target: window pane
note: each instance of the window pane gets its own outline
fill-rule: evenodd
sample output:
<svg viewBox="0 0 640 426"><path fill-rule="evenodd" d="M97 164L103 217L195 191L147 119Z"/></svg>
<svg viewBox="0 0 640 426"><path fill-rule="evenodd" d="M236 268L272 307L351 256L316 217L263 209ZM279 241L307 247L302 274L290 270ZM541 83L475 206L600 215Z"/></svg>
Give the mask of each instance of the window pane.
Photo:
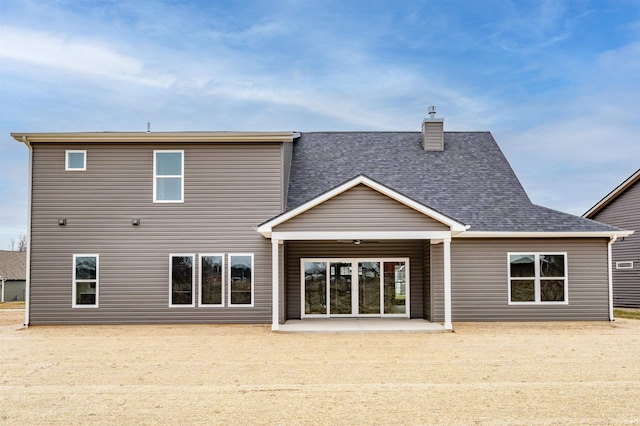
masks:
<svg viewBox="0 0 640 426"><path fill-rule="evenodd" d="M76 305L96 305L96 282L77 282L76 285Z"/></svg>
<svg viewBox="0 0 640 426"><path fill-rule="evenodd" d="M559 301L561 302L565 300L564 295L564 280L541 280L540 285L541 301Z"/></svg>
<svg viewBox="0 0 640 426"><path fill-rule="evenodd" d="M193 286L193 258L190 256L174 256L172 259L172 304L192 304Z"/></svg>
<svg viewBox="0 0 640 426"><path fill-rule="evenodd" d="M330 314L351 314L353 310L352 305L352 264L349 262L334 262L330 264Z"/></svg>
<svg viewBox="0 0 640 426"><path fill-rule="evenodd" d="M535 280L511 280L511 302L535 302Z"/></svg>
<svg viewBox="0 0 640 426"><path fill-rule="evenodd" d="M510 255L511 273L511 277L535 277L535 255Z"/></svg>
<svg viewBox="0 0 640 426"><path fill-rule="evenodd" d="M156 195L156 200L182 200L182 190L181 186L182 178L157 178Z"/></svg>
<svg viewBox="0 0 640 426"><path fill-rule="evenodd" d="M76 280L96 280L96 257L82 257L78 256L80 257L76 257L76 264L75 266L76 270Z"/></svg>
<svg viewBox="0 0 640 426"><path fill-rule="evenodd" d="M326 262L304 262L305 276L305 314L327 314L326 297Z"/></svg>
<svg viewBox="0 0 640 426"><path fill-rule="evenodd" d="M201 259L201 264L202 272L201 276L202 282L202 304L222 304L222 256L203 256Z"/></svg>
<svg viewBox="0 0 640 426"><path fill-rule="evenodd" d="M231 281L230 285L231 291L231 304L251 304L252 280L252 261L250 256L233 255L235 256L230 256L230 271Z"/></svg>
<svg viewBox="0 0 640 426"><path fill-rule="evenodd" d="M156 175L162 176L163 175L182 175L182 152L156 152Z"/></svg>
<svg viewBox="0 0 640 426"><path fill-rule="evenodd" d="M406 291L405 262L384 262L384 314L401 314L406 313Z"/></svg>
<svg viewBox="0 0 640 426"><path fill-rule="evenodd" d="M358 293L359 297L359 314L380 314L380 262L358 262L359 286Z"/></svg>
<svg viewBox="0 0 640 426"><path fill-rule="evenodd" d="M68 152L67 155L68 156L67 161L69 169L85 169L85 152Z"/></svg>
<svg viewBox="0 0 640 426"><path fill-rule="evenodd" d="M540 271L541 277L565 277L564 264L564 255L540 255Z"/></svg>

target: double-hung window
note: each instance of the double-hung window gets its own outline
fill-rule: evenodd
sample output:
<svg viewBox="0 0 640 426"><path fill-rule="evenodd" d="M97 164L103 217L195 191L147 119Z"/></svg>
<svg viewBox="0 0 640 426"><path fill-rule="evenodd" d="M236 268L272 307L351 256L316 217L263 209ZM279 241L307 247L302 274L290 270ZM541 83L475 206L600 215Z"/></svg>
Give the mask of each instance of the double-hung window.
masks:
<svg viewBox="0 0 640 426"><path fill-rule="evenodd" d="M184 184L184 151L180 150L154 150L154 180L153 184L154 198L154 202L159 203L178 203L183 202Z"/></svg>
<svg viewBox="0 0 640 426"><path fill-rule="evenodd" d="M509 269L509 304L547 304L568 303L567 253L508 253Z"/></svg>
<svg viewBox="0 0 640 426"><path fill-rule="evenodd" d="M194 289L195 277L194 261L195 255L191 254L172 254L170 257L170 269L169 273L170 279L170 293L169 306L173 307L180 306L184 306L191 307L195 306L195 293Z"/></svg>
<svg viewBox="0 0 640 426"><path fill-rule="evenodd" d="M73 257L73 293L72 308L81 307L98 308L99 271L99 256L95 254L86 255L76 254Z"/></svg>
<svg viewBox="0 0 640 426"><path fill-rule="evenodd" d="M86 158L87 150L65 150L65 171L86 171Z"/></svg>

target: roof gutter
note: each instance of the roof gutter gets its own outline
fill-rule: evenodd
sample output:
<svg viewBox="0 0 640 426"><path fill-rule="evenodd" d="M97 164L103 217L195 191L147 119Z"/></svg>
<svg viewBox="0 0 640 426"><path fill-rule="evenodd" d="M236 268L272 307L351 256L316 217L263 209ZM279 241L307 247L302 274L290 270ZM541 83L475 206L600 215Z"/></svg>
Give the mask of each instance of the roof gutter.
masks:
<svg viewBox="0 0 640 426"><path fill-rule="evenodd" d="M609 302L609 320L614 322L613 299L613 282L612 271L613 267L612 262L612 246L616 241L618 237L617 235L613 235L608 243L608 280Z"/></svg>
<svg viewBox="0 0 640 426"><path fill-rule="evenodd" d="M300 137L300 132L71 132L25 133L15 132L10 135L19 142L42 143L122 143L152 142L156 143L160 142L177 143L205 143L259 142L271 143L278 142L291 142Z"/></svg>

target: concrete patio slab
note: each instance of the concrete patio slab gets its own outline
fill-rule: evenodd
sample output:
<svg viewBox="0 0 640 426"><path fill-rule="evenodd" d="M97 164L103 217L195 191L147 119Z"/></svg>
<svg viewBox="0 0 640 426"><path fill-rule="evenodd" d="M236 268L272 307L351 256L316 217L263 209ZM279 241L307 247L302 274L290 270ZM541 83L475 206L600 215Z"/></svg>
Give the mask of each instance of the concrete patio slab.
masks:
<svg viewBox="0 0 640 426"><path fill-rule="evenodd" d="M393 318L333 318L329 319L317 319L289 320L280 326L279 332L290 333L400 333L407 332L414 333L443 332L447 331L443 325L419 319Z"/></svg>

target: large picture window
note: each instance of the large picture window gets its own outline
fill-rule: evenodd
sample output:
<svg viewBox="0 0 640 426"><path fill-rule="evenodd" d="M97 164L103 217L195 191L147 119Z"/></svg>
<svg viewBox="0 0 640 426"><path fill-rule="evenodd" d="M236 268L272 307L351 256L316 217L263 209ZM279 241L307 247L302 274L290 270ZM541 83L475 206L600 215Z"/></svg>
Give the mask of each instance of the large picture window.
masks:
<svg viewBox="0 0 640 426"><path fill-rule="evenodd" d="M184 182L184 152L180 150L155 150L154 155L154 202L162 203L183 202Z"/></svg>
<svg viewBox="0 0 640 426"><path fill-rule="evenodd" d="M509 269L509 304L527 304L536 303L543 304L568 303L567 286L567 253L508 253Z"/></svg>
<svg viewBox="0 0 640 426"><path fill-rule="evenodd" d="M72 307L81 307L98 308L99 273L98 254L85 255L77 254L73 256L73 294Z"/></svg>
<svg viewBox="0 0 640 426"><path fill-rule="evenodd" d="M194 284L195 280L194 259L195 255L191 254L185 255L175 255L170 255L170 295L169 306L195 306L195 299Z"/></svg>
<svg viewBox="0 0 640 426"><path fill-rule="evenodd" d="M223 306L224 294L224 282L223 278L224 264L224 256L221 254L200 254L199 305L204 306Z"/></svg>
<svg viewBox="0 0 640 426"><path fill-rule="evenodd" d="M253 254L229 254L229 306L253 306L254 300L254 289L253 272L254 268L253 261Z"/></svg>

